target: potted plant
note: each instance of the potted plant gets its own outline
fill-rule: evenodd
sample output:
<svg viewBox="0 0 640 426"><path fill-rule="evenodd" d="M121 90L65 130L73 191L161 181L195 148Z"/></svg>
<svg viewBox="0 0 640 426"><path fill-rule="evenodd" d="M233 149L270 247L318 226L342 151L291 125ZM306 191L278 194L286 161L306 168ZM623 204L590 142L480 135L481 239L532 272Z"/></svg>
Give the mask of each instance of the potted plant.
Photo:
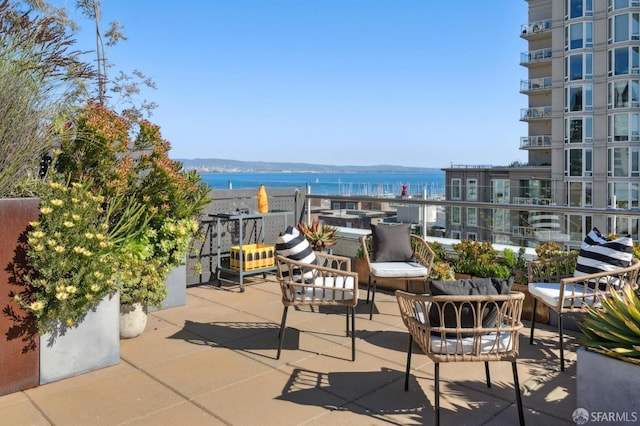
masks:
<svg viewBox="0 0 640 426"><path fill-rule="evenodd" d="M70 50L73 45L64 28L47 17L39 16L21 9L19 2L0 2L0 20L2 27L0 34L0 78L2 89L0 93L0 222L2 226L2 242L0 249L0 299L6 314L0 316L0 333L2 337L0 355L0 395L38 385L39 373L40 342L35 321L29 312L13 299L14 294L23 294L28 285L23 278L27 266L26 249L26 235L28 223L38 218L39 200L29 188L29 184L47 164L45 155L56 142L57 135L45 128L56 126L60 116L73 107L73 100L79 87L73 83L91 75L90 66L80 62L78 53Z"/></svg>
<svg viewBox="0 0 640 426"><path fill-rule="evenodd" d="M320 251L325 251L330 247L336 245L337 241L337 234L338 228L321 223L315 218L310 225L303 221L298 224L297 228L306 238L313 250Z"/></svg>
<svg viewBox="0 0 640 426"><path fill-rule="evenodd" d="M451 258L443 246L443 245L437 242L428 242L429 245L434 252L435 256L430 276L430 280L443 281L451 281L455 280L455 270Z"/></svg>
<svg viewBox="0 0 640 426"><path fill-rule="evenodd" d="M593 411L624 413L634 413L637 409L637 386L640 379L640 299L636 290L627 284L620 292L614 292L607 298L603 298L599 307L589 309L584 320L578 324L585 336L580 340L583 346L578 349L577 392L577 406ZM599 375L598 372L607 372Z"/></svg>
<svg viewBox="0 0 640 426"><path fill-rule="evenodd" d="M60 158L55 164L57 170L74 180L89 175L97 191L109 199L125 194L129 202L115 205L110 214L110 226L114 227L130 214L131 202L143 207L145 214L136 214L124 221L132 225L122 229L115 239L120 284L123 315L136 311L145 320L148 306L160 307L167 293L165 282L171 270L183 263L190 248L189 243L198 231L197 218L201 210L209 202L207 185L201 182L198 173L183 170L182 164L169 158L170 143L162 138L159 127L144 119L131 120L95 102L89 102L72 124L73 129L62 142ZM186 274L181 291L186 294ZM130 304L137 304L135 310Z"/></svg>
<svg viewBox="0 0 640 426"><path fill-rule="evenodd" d="M40 219L32 222L27 236L29 267L25 275L29 287L14 296L15 300L34 317L41 336L40 359L40 384L46 383L107 366L116 364L120 361L118 322L119 299L117 291L119 287L114 277L117 266L117 255L110 235L104 197L92 191L88 181L68 182L55 174L35 184L34 190L40 197ZM70 356L74 359L73 363L65 362Z"/></svg>
<svg viewBox="0 0 640 426"><path fill-rule="evenodd" d="M503 278L509 278L510 274L510 269L502 260L499 255L499 251L495 250L490 242L480 242L472 240L461 240L460 243L454 244L452 246L456 254L454 267L457 274L462 274L471 277L475 277L486 278L490 277Z"/></svg>

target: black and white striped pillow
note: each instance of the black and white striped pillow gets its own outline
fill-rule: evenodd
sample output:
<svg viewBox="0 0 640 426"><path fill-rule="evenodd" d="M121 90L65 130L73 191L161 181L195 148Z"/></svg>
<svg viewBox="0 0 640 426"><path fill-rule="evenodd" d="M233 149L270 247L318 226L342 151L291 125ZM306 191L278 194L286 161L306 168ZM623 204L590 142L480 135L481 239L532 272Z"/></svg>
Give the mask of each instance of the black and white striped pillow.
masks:
<svg viewBox="0 0 640 426"><path fill-rule="evenodd" d="M280 234L276 240L276 254L286 257L290 259L310 264L317 264L317 259L314 252L306 239L296 228L289 226L285 231ZM300 272L299 269L297 275L295 270L293 278L296 282L301 280ZM313 279L313 274L310 272L304 275L305 280L309 279Z"/></svg>
<svg viewBox="0 0 640 426"><path fill-rule="evenodd" d="M574 274L577 277L600 272L611 271L629 266L633 256L633 241L630 236L626 236L611 240L601 234L597 228L593 228L587 235L581 246L577 260L576 268Z"/></svg>

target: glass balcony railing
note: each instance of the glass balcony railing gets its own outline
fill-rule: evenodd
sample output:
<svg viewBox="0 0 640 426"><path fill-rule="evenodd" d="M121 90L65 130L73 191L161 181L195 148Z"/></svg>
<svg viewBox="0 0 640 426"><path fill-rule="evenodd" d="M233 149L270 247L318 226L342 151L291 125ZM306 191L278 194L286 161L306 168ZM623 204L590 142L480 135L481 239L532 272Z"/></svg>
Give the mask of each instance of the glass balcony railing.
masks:
<svg viewBox="0 0 640 426"><path fill-rule="evenodd" d="M521 64L528 64L542 61L546 60L550 60L552 56L552 48L544 48L542 49L538 49L533 51L525 52L521 53Z"/></svg>
<svg viewBox="0 0 640 426"><path fill-rule="evenodd" d="M520 138L520 149L550 148L551 146L551 135L537 135L535 136L528 136Z"/></svg>
<svg viewBox="0 0 640 426"><path fill-rule="evenodd" d="M414 233L421 235L429 241L437 241L447 248L463 239L491 242L498 249L510 248L517 252L523 246L531 256L535 256L535 247L548 242L555 242L565 249L574 249L580 246L585 235L595 226L606 234L630 235L640 242L640 208L636 203L632 209L564 207L558 206L552 197L518 196L501 193L492 193L491 188L478 188L479 197L499 200L499 203L455 200L445 200L443 194L399 196L372 196L312 194L298 188L282 188L271 192L271 205L288 212L286 216L278 216L251 224L253 231L240 233L240 226L225 226L222 233L210 216L206 214L201 222L204 238L198 248L198 260L203 268L202 280L206 280L215 274L221 253L226 253L232 245L237 245L239 236L262 236L270 245L287 225L293 225L300 220L308 221L318 219L325 224L339 227L339 241L333 253L354 257L360 245L359 238L370 231L370 224L382 222L410 223ZM249 195L241 190L229 190L216 196L206 208L207 213L229 211L242 196L251 210L253 192ZM510 187L511 194L521 192L527 189Z"/></svg>
<svg viewBox="0 0 640 426"><path fill-rule="evenodd" d="M525 38L529 38L534 35L539 34L550 31L552 28L552 21L551 19L541 20L526 24L521 25L521 37Z"/></svg>
<svg viewBox="0 0 640 426"><path fill-rule="evenodd" d="M552 110L552 106L542 106L540 107L534 107L521 109L521 113L520 120L523 121L527 121L545 119L551 119Z"/></svg>
<svg viewBox="0 0 640 426"><path fill-rule="evenodd" d="M552 88L552 77L542 77L544 78L539 78L528 80L521 80L520 92L529 92L543 90Z"/></svg>

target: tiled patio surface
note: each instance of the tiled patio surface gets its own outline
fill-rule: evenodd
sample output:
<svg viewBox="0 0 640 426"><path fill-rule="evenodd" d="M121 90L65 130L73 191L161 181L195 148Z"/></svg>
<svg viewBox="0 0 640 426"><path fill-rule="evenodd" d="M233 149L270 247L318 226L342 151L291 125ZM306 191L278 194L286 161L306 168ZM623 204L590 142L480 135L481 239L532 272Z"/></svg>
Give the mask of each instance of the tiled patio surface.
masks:
<svg viewBox="0 0 640 426"><path fill-rule="evenodd" d="M433 425L433 363L415 347L409 392L403 390L408 335L400 318L395 298L391 292L378 291L374 319L370 320L363 290L356 318L356 362L351 361L350 339L344 334L345 320L343 311L290 309L281 360L276 360L277 338L282 306L277 282L270 275L266 280L251 278L245 280L246 292L240 293L237 286L201 286L188 288L186 306L150 313L147 329L141 337L121 341L121 362L115 366L0 397L0 424L13 425L297 425ZM576 335L566 338L567 369L560 373L557 346L557 333L550 326L537 329L537 345L529 346L527 322L521 338L521 351L518 368L527 425L574 425L571 416L575 407ZM510 365L506 363L491 363L492 387L486 388L482 363L441 365L441 419L443 425L517 425L517 412Z"/></svg>

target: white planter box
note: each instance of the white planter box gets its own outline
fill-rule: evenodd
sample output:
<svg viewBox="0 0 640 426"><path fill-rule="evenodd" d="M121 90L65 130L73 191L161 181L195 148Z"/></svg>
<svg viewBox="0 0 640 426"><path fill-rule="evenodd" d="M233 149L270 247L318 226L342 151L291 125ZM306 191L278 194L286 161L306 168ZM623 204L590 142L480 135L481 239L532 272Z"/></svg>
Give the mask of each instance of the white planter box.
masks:
<svg viewBox="0 0 640 426"><path fill-rule="evenodd" d="M186 265L184 263L171 270L164 284L167 286L167 294L164 300L163 300L160 308L156 308L152 306L148 306L148 312L156 311L159 309L166 309L186 305Z"/></svg>
<svg viewBox="0 0 640 426"><path fill-rule="evenodd" d="M88 313L82 323L72 329L59 324L58 333L53 334L49 333L40 336L40 385L44 384L117 364L120 362L120 302L119 293L111 297L105 297L95 310Z"/></svg>
<svg viewBox="0 0 640 426"><path fill-rule="evenodd" d="M590 413L592 421L599 413L616 413L619 421L608 421L606 425L623 424L632 424L635 420L640 421L640 395L638 391L640 384L640 365L629 363L594 352L589 351L582 347L577 350L577 408L586 409Z"/></svg>

